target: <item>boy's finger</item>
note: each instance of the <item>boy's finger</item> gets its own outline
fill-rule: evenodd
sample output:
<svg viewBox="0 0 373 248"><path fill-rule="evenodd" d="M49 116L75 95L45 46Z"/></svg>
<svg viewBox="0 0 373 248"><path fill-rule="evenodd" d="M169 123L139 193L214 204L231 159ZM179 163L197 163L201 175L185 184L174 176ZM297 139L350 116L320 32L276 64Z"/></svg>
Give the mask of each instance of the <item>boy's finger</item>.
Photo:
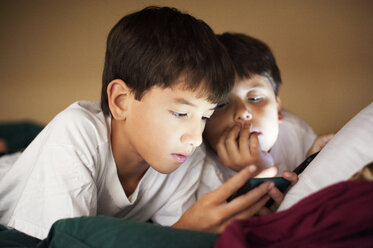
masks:
<svg viewBox="0 0 373 248"><path fill-rule="evenodd" d="M268 208L266 207L264 207L260 209L257 214L260 216L263 216L271 213L274 211L272 211Z"/></svg>
<svg viewBox="0 0 373 248"><path fill-rule="evenodd" d="M258 155L261 149L259 142L258 135L260 134L257 132L252 132L250 135L250 153L253 155Z"/></svg>
<svg viewBox="0 0 373 248"><path fill-rule="evenodd" d="M267 194L269 190L270 190L274 187L274 183L272 181L268 181L263 183L257 187L251 190L245 194L238 197L234 199L225 205L224 210L227 213L224 213L228 216L233 216L238 214L250 208L254 208L255 211L257 211L263 206L265 202L261 205L256 205L259 200Z"/></svg>
<svg viewBox="0 0 373 248"><path fill-rule="evenodd" d="M266 195L260 199L253 205L249 208L241 212L235 216L234 215L234 219L246 219L251 217L255 215L255 214L264 215L264 213L262 212L264 208L264 206L266 203L270 198L270 196ZM270 212L267 208L267 214Z"/></svg>
<svg viewBox="0 0 373 248"><path fill-rule="evenodd" d="M226 139L227 139L227 137L230 131L230 128L226 128L219 139L219 143L218 141L219 144L224 144Z"/></svg>
<svg viewBox="0 0 373 248"><path fill-rule="evenodd" d="M241 129L241 126L239 124L235 124L232 128L228 129L228 133L227 140L229 139L230 140L236 140Z"/></svg>
<svg viewBox="0 0 373 248"><path fill-rule="evenodd" d="M256 170L256 166L252 165L247 167L246 167L232 177L228 179L225 183L211 193L215 195L214 199L220 199L217 201L221 202L225 201L242 186L247 180L253 176Z"/></svg>
<svg viewBox="0 0 373 248"><path fill-rule="evenodd" d="M287 193L292 187L293 186L298 182L298 175L295 173L291 171L286 171L286 170L282 172L282 177L289 181L290 181L290 185L286 190L284 193L284 195L287 194Z"/></svg>
<svg viewBox="0 0 373 248"><path fill-rule="evenodd" d="M220 138L216 147L216 151L220 159L221 157L223 164L226 164L226 160L227 160L229 156L226 149L226 145L225 142L227 138L228 134L230 130L228 127L227 130L226 128Z"/></svg>
<svg viewBox="0 0 373 248"><path fill-rule="evenodd" d="M268 193L268 194L274 201L274 208L277 209L279 205L280 205L284 198L284 194L277 188L275 187L271 189Z"/></svg>
<svg viewBox="0 0 373 248"><path fill-rule="evenodd" d="M232 158L236 158L240 157L238 145L236 141L241 128L240 125L234 125L233 127L228 134L228 135L225 141L225 146L229 156Z"/></svg>
<svg viewBox="0 0 373 248"><path fill-rule="evenodd" d="M260 213L261 210L265 204L270 198L268 195L265 195L254 204L249 207L246 209L236 214L225 220L225 221L222 225L222 230L234 220L239 219L246 219L251 217L258 213Z"/></svg>
<svg viewBox="0 0 373 248"><path fill-rule="evenodd" d="M297 183L298 179L298 175L296 173L289 171L283 171L282 176L282 177L291 182L291 185L295 185Z"/></svg>
<svg viewBox="0 0 373 248"><path fill-rule="evenodd" d="M250 134L251 124L245 124L240 133L239 140L239 149L241 154L246 153L250 153L249 146L249 140Z"/></svg>

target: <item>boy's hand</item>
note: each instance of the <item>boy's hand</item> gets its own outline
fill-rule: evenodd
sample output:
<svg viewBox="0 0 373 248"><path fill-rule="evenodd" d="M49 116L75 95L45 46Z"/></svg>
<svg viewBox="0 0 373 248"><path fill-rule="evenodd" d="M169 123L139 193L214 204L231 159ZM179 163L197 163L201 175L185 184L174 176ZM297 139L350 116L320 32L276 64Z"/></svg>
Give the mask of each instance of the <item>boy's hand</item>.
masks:
<svg viewBox="0 0 373 248"><path fill-rule="evenodd" d="M261 215L265 215L276 211L282 202L286 194L291 188L294 185L298 182L298 175L295 173L291 171L283 171L282 173L282 177L286 179L291 183L287 190L283 193L278 189L279 188L273 187L268 193L268 194L274 201L274 202L270 208L263 207L259 212L258 214Z"/></svg>
<svg viewBox="0 0 373 248"><path fill-rule="evenodd" d="M273 182L269 181L262 184L247 193L236 198L229 202L226 201L228 197L237 191L249 178L253 176L256 170L255 166L252 165L243 169L216 190L204 195L193 205L189 208L179 220L179 221L172 226L179 228L196 230L214 233L221 233L228 224L235 219L242 219L251 217L257 213L270 198L267 193L274 187Z"/></svg>
<svg viewBox="0 0 373 248"><path fill-rule="evenodd" d="M327 134L325 135L321 135L316 138L312 146L308 152L306 156L307 157L315 153L320 151L334 136L334 134Z"/></svg>
<svg viewBox="0 0 373 248"><path fill-rule="evenodd" d="M236 171L240 171L243 167L244 168L248 165L253 164L258 167L258 173L263 169L268 167L273 166L274 162L270 154L266 152L261 150L261 148L258 137L261 133L255 132L250 133L250 124L245 124L241 129L241 125L235 124L232 128L228 128L223 134L220 138L218 143L216 147L218 157L221 162L226 166Z"/></svg>

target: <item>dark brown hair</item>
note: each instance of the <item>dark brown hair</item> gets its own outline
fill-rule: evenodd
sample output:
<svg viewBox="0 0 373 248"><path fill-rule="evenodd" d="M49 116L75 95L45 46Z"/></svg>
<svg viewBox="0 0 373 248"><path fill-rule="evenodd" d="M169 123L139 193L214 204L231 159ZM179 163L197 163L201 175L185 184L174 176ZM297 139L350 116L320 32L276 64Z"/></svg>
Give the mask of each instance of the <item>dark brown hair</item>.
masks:
<svg viewBox="0 0 373 248"><path fill-rule="evenodd" d="M278 95L279 88L282 84L280 72L273 54L268 45L258 39L252 37L241 33L229 33L228 32L217 36L218 38L227 50L234 65L237 75L241 78L249 78L255 74L267 77L276 95Z"/></svg>
<svg viewBox="0 0 373 248"><path fill-rule="evenodd" d="M176 84L178 78L182 75L186 77L184 88L191 90L202 90L202 95L213 103L217 103L224 99L234 85L234 69L228 54L208 25L202 21L195 18L188 14L182 13L175 8L151 6L137 12L125 16L113 27L108 36L102 84L101 99L101 107L106 116L110 113L108 105L107 86L113 79L122 79L134 93L137 100L141 99L145 92L155 85L163 87L171 87Z"/></svg>

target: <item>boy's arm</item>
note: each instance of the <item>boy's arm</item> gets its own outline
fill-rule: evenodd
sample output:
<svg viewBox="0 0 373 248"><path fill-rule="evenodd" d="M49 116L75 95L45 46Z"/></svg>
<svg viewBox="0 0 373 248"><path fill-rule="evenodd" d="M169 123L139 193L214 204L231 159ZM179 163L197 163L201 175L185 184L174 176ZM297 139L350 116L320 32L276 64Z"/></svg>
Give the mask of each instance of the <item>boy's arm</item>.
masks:
<svg viewBox="0 0 373 248"><path fill-rule="evenodd" d="M248 218L256 214L270 198L268 192L274 187L273 182L269 181L262 184L256 188L241 196L229 202L226 201L228 197L238 190L247 180L255 174L256 168L255 166L250 166L243 169L216 190L204 195L194 204L190 207L173 227L187 229L216 233L221 233L228 224L235 219L241 219Z"/></svg>
<svg viewBox="0 0 373 248"><path fill-rule="evenodd" d="M274 165L273 159L270 154L262 150L259 141L258 137L261 133L254 132L250 132L250 126L251 125L247 124L242 127L236 123L232 128L228 128L223 134L220 138L216 148L217 153L220 161L226 166L236 171L240 170L251 164L255 164L258 168L258 173L262 170L269 167Z"/></svg>

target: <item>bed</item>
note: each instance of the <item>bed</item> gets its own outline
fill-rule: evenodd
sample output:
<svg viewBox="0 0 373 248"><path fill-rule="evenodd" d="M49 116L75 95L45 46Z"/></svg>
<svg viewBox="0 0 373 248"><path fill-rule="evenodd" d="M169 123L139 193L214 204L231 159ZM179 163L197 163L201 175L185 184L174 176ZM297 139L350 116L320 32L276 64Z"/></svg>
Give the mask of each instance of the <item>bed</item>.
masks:
<svg viewBox="0 0 373 248"><path fill-rule="evenodd" d="M305 245L305 239L292 240L293 243L280 243L280 241L288 241L294 237L289 230L288 235L283 234L272 239L263 239L254 235L256 229L265 228L267 235L273 227L274 220L284 220L293 231L297 226L303 224L296 218L291 218L286 216L296 217L314 202L314 207L308 209L307 216L311 216L321 211L322 215L317 215L310 226L308 221L308 238L312 236L317 238L317 233L327 233L322 230L339 231L338 227L348 227L352 222L348 221L353 215L344 214L347 207L352 208L360 217L355 224L357 228L349 228L344 232L337 232L342 235L334 240L330 236L326 237L329 245L353 244L359 244L359 247L369 247L373 242L373 216L371 209L373 209L373 181L345 182L351 176L373 161L373 103L371 103L346 124L324 148L301 175L298 183L289 191L280 207L278 212L262 217L257 217L247 220L233 222L221 236L208 233L170 228L148 223L141 223L104 216L84 217L60 220L55 223L46 239L40 240L33 238L15 230L10 230L0 226L0 247L161 247L231 247L232 243L239 247L261 247L266 246L275 247L280 244ZM334 193L337 201L332 203L341 207L337 215L333 215L336 221L332 223L324 229L320 229L320 225L334 211L328 200L320 197L330 197L330 195L325 195L325 191ZM347 200L351 205L343 204Z"/></svg>

